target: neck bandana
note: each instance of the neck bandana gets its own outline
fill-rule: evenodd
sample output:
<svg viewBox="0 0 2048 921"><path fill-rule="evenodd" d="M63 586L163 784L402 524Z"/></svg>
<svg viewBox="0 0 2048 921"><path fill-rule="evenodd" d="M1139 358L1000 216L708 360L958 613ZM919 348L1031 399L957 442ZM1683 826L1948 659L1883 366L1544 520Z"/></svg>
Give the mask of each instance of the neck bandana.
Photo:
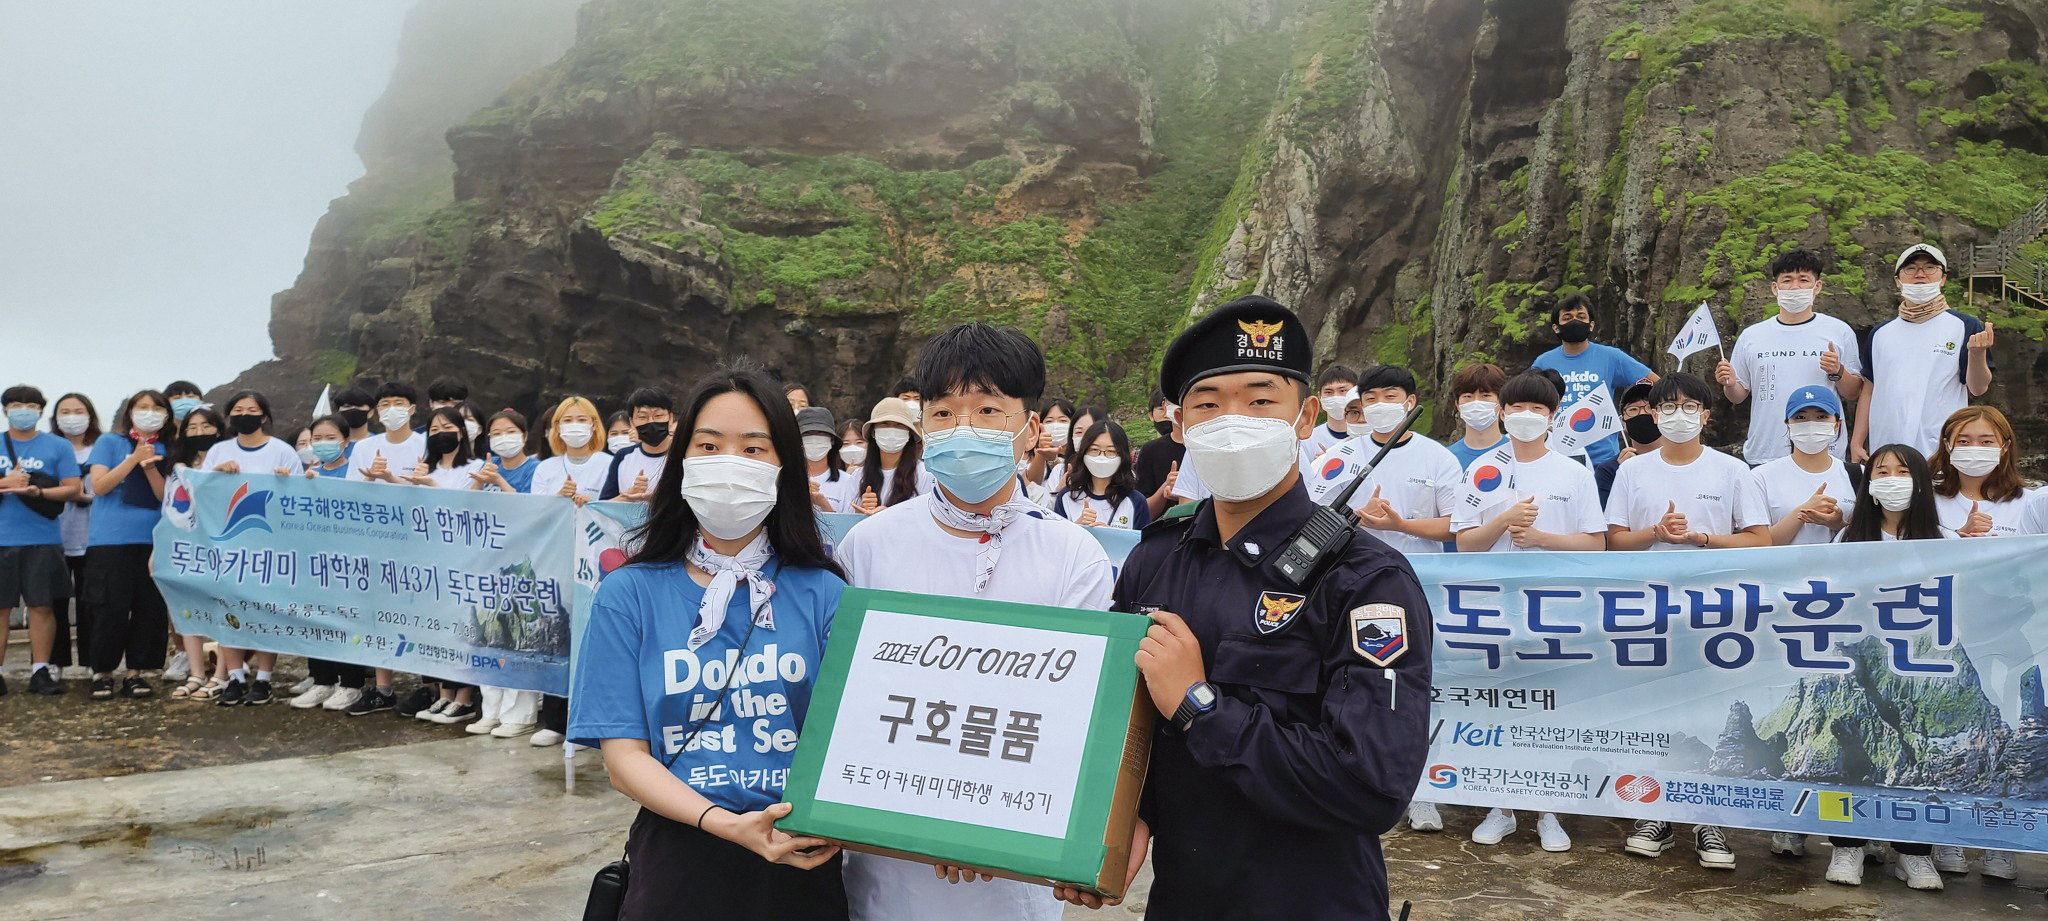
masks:
<svg viewBox="0 0 2048 921"><path fill-rule="evenodd" d="M1925 304L1917 305L1908 304L1902 299L1899 308L1899 317L1908 323L1921 323L1948 310L1949 306L1944 296L1938 296Z"/></svg>
<svg viewBox="0 0 2048 921"><path fill-rule="evenodd" d="M774 626L770 601L776 587L761 569L773 555L765 532L759 535L735 556L726 556L711 550L700 535L688 555L689 562L713 576L700 606L697 623L688 639L688 647L693 651L721 631L729 604L740 583L744 580L750 591L749 604L756 626L772 630Z"/></svg>
<svg viewBox="0 0 2048 921"><path fill-rule="evenodd" d="M996 568L1001 553L1002 532L1009 527L1022 515L1035 515L1040 511L1039 507L1014 496L984 516L965 511L945 500L936 489L928 495L932 515L940 524L957 530L982 533L975 592L979 593L985 589Z"/></svg>

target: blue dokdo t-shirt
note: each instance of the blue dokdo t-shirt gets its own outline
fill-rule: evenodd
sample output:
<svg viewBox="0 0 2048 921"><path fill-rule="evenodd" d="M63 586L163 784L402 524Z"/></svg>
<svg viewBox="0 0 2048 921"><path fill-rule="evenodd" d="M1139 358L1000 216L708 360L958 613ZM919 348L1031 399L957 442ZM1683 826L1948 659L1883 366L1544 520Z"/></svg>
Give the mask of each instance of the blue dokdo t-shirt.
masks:
<svg viewBox="0 0 2048 921"><path fill-rule="evenodd" d="M161 501L149 487L146 473L138 467L111 491L93 504L89 525L89 546L113 546L149 544L153 542L153 530L162 513ZM106 433L96 441L86 463L87 468L104 467L109 470L117 468L133 452L135 444L128 436ZM166 476L168 486L169 465L160 461L156 469ZM165 447L159 442L153 446L159 459L165 456ZM145 499L149 504L139 505Z"/></svg>
<svg viewBox="0 0 2048 921"><path fill-rule="evenodd" d="M1580 355L1568 356L1561 345L1539 356L1532 364L1532 368L1554 370L1563 378L1566 388L1561 406L1566 406L1590 394L1600 385L1606 385L1611 399L1618 405L1623 392L1650 376L1650 369L1632 356L1615 347L1593 343ZM1619 455L1619 434L1614 434L1588 445L1588 459L1595 466Z"/></svg>
<svg viewBox="0 0 2048 921"><path fill-rule="evenodd" d="M744 585L736 591L719 634L694 651L687 646L704 593L681 564L628 566L607 575L596 594L588 627L581 638L570 700L569 741L593 747L608 738L648 740L653 757L670 765L671 772L716 804L735 812L754 812L780 801L833 616L846 583L824 569L777 569L773 561L768 569L777 586L771 604L774 626L755 628L742 656L737 649L751 622ZM704 722L694 747L678 752L698 720L691 718L692 705L709 706L718 699L735 657L742 663L720 714Z"/></svg>
<svg viewBox="0 0 2048 921"><path fill-rule="evenodd" d="M61 546L62 540L58 520L41 516L13 494L0 496L0 547L55 545ZM32 473L46 473L61 481L81 475L75 452L67 440L52 434L40 433L26 441L15 440L11 434L0 434L12 443L13 453L19 458L22 468ZM0 450L0 477L13 474L13 460L5 450Z"/></svg>

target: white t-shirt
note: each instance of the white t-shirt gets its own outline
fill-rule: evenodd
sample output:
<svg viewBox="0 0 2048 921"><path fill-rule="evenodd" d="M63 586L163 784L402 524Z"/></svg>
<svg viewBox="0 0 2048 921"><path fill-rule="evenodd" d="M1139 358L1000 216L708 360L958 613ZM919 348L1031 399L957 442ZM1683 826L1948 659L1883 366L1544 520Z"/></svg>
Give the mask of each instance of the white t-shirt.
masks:
<svg viewBox="0 0 2048 921"><path fill-rule="evenodd" d="M472 475L482 469L482 461L473 460L465 464L431 468L426 476L438 487L454 489L469 489L473 481Z"/></svg>
<svg viewBox="0 0 2048 921"><path fill-rule="evenodd" d="M1619 465L1607 504L1607 523L1633 530L1647 530L1659 521L1673 502L1687 520L1688 530L1712 535L1728 535L1754 526L1767 526L1773 522L1749 466L1734 457L1709 448L1689 464L1677 467L1665 461L1662 450L1632 457ZM1686 545L1655 541L1649 548L1655 550L1689 549Z"/></svg>
<svg viewBox="0 0 2048 921"><path fill-rule="evenodd" d="M1363 509L1372 497L1376 487L1397 514L1406 519L1430 519L1451 515L1464 471L1454 455L1441 444L1417 434L1410 434L1406 440L1390 450L1350 499L1352 509ZM1331 500L1383 446L1369 436L1346 440L1311 462L1305 479L1310 499L1320 504ZM1444 552L1444 543L1389 530L1372 530L1372 534L1403 554Z"/></svg>
<svg viewBox="0 0 2048 921"><path fill-rule="evenodd" d="M1107 610L1113 586L1112 568L1100 544L1084 529L1047 512L1045 518L1021 517L1005 532L998 565L984 592L974 592L980 541L948 535L933 518L924 498L894 505L856 524L834 552L853 587L986 599L1089 610ZM1063 910L1044 887L1008 880L953 885L935 877L929 865L849 851L843 870L852 921L1058 921Z"/></svg>
<svg viewBox="0 0 2048 921"><path fill-rule="evenodd" d="M1463 503L1453 502L1451 527L1454 534L1483 525L1525 497L1535 497L1538 510L1536 530L1554 534L1605 534L1607 525L1600 502L1597 483L1590 468L1567 456L1554 451L1547 451L1541 458L1515 464L1513 491L1501 491L1493 503L1473 510ZM1485 552L1524 551L1540 549L1514 547L1512 536L1504 531Z"/></svg>
<svg viewBox="0 0 2048 921"><path fill-rule="evenodd" d="M2026 508L2021 517L2023 534L2032 535L2048 534L2048 488L2036 488L2028 493L2025 499Z"/></svg>
<svg viewBox="0 0 2048 921"><path fill-rule="evenodd" d="M613 459L609 453L597 451L581 462L574 462L564 454L541 460L533 475L528 491L532 495L557 495L568 480L574 480L577 494L593 501L599 498Z"/></svg>
<svg viewBox="0 0 2048 921"><path fill-rule="evenodd" d="M1314 428L1311 437L1306 440L1306 453L1312 457L1319 456L1338 444L1347 440L1355 433L1348 429L1343 433L1334 432L1327 422Z"/></svg>
<svg viewBox="0 0 2048 921"><path fill-rule="evenodd" d="M1112 507L1106 498L1099 498L1080 491L1048 494L1041 504L1059 515L1063 510L1065 519L1078 522L1086 511L1092 510L1097 514L1095 527L1131 529L1137 527L1137 503L1143 501L1143 497L1134 494L1123 498Z"/></svg>
<svg viewBox="0 0 2048 921"><path fill-rule="evenodd" d="M1790 455L1793 450L1784 423L1786 402L1790 395L1806 385L1833 389L1819 363L1831 342L1845 370L1862 367L1858 340L1852 328L1837 318L1816 312L1806 321L1792 326L1782 322L1783 314L1743 329L1728 355L1737 380L1750 391L1748 436L1744 448L1744 460L1755 466ZM1845 455L1847 438L1834 445L1835 456Z"/></svg>
<svg viewBox="0 0 2048 921"><path fill-rule="evenodd" d="M859 479L856 471L841 471L836 481L829 479L833 472L828 468L825 472L808 477L811 482L818 485L834 512L851 512L858 503L859 489Z"/></svg>
<svg viewBox="0 0 2048 921"><path fill-rule="evenodd" d="M1794 457L1787 456L1771 461L1752 470L1753 479L1762 496L1772 523L1781 520L1812 497L1815 491L1826 485L1826 495L1836 500L1845 520L1853 516L1855 505L1855 490L1847 468L1839 459L1832 459L1828 470L1817 475L1798 467ZM1791 545L1820 544L1832 542L1836 533L1819 524L1803 524L1795 534Z"/></svg>
<svg viewBox="0 0 2048 921"><path fill-rule="evenodd" d="M221 464L232 461L236 463L240 472L246 474L271 474L284 467L290 475L303 473L304 466L294 447L275 437L271 437L256 448L245 448L237 439L231 438L218 442L209 449L200 466L203 471L215 471Z"/></svg>
<svg viewBox="0 0 2048 921"><path fill-rule="evenodd" d="M357 481L368 480L364 473L372 465L379 454L386 460L386 469L393 477L402 477L413 473L424 456L426 449L426 436L419 432L408 432L407 438L395 444L384 435L376 435L355 444L350 450L346 479Z"/></svg>
<svg viewBox="0 0 2048 921"><path fill-rule="evenodd" d="M926 495L936 488L936 480L923 465L919 464L917 472L917 486L915 496ZM893 487L895 469L882 469L880 485L876 490L877 501L885 505ZM853 505L858 506L862 492L857 475L854 484L850 487Z"/></svg>
<svg viewBox="0 0 2048 921"><path fill-rule="evenodd" d="M1969 395L1964 379L1967 339L1983 325L1975 319L1951 310L1916 325L1895 317L1877 326L1871 333L1864 367L1872 388L1869 400L1867 446L1872 452L1889 443L1912 445L1931 459L1938 445L1940 428L1951 414L1969 404Z"/></svg>
<svg viewBox="0 0 2048 921"><path fill-rule="evenodd" d="M1990 516L1993 521L1992 530L1985 537L2005 537L2026 534L2025 520L2029 511L2029 496L2023 494L2018 498L2002 502L1976 501L1979 511ZM1955 538L1966 525L1973 501L1959 494L1951 497L1936 496L1935 503L1940 526L1946 536Z"/></svg>

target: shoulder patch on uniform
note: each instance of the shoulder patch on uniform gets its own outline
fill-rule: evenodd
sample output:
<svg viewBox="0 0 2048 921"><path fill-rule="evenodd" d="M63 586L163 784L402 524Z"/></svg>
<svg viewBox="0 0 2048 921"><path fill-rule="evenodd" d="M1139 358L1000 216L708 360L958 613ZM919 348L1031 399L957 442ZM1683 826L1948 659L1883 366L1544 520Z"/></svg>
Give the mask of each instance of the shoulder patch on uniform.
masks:
<svg viewBox="0 0 2048 921"><path fill-rule="evenodd" d="M1351 610L1351 635L1353 651L1376 666L1389 666L1407 651L1406 634L1406 610L1398 605L1383 603L1372 603Z"/></svg>
<svg viewBox="0 0 2048 921"><path fill-rule="evenodd" d="M1174 506L1161 515L1161 522L1193 517L1200 508L1200 500L1192 500Z"/></svg>
<svg viewBox="0 0 2048 921"><path fill-rule="evenodd" d="M1266 591L1258 597L1258 609L1253 612L1255 625L1260 634L1271 634L1287 626L1297 615L1305 602L1305 595Z"/></svg>

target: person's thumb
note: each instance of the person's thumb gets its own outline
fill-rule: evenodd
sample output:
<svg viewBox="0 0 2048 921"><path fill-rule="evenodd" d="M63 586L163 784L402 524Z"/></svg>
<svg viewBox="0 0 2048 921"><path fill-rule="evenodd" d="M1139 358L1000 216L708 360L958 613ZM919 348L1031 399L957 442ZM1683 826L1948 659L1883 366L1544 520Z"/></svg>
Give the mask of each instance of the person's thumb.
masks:
<svg viewBox="0 0 2048 921"><path fill-rule="evenodd" d="M1837 348L1834 342L1829 341L1827 349L1827 352L1832 354L1836 352Z"/></svg>
<svg viewBox="0 0 2048 921"><path fill-rule="evenodd" d="M1814 497L1817 498L1824 496L1826 492L1827 486L1824 482L1815 492Z"/></svg>
<svg viewBox="0 0 2048 921"><path fill-rule="evenodd" d="M784 802L770 805L763 812L773 818L778 819L787 815L793 810L792 804Z"/></svg>
<svg viewBox="0 0 2048 921"><path fill-rule="evenodd" d="M1676 514L1675 501L1668 501L1667 514Z"/></svg>
<svg viewBox="0 0 2048 921"><path fill-rule="evenodd" d="M1169 473L1172 474L1177 473L1178 469L1178 461L1171 462Z"/></svg>
<svg viewBox="0 0 2048 921"><path fill-rule="evenodd" d="M1376 485L1373 493L1371 498L1376 499L1380 497L1381 493L1381 486Z"/></svg>
<svg viewBox="0 0 2048 921"><path fill-rule="evenodd" d="M1969 514L1973 516L1979 514L1979 504L1977 501L1973 501Z"/></svg>

